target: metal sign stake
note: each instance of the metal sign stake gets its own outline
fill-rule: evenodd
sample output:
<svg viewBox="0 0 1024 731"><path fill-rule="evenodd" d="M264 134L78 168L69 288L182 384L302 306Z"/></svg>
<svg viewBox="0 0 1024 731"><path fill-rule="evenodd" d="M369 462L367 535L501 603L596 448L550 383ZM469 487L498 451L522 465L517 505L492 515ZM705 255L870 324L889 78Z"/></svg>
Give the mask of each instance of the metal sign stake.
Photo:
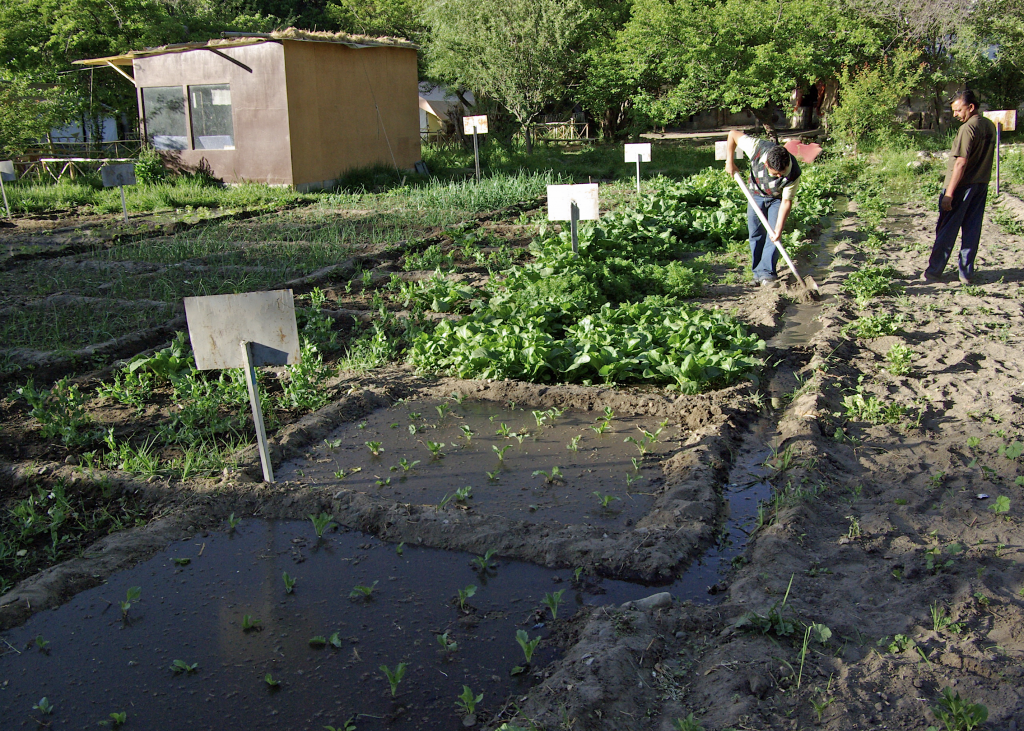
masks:
<svg viewBox="0 0 1024 731"><path fill-rule="evenodd" d="M995 125L995 195L999 196L999 139L1002 135L1002 123L1000 122Z"/></svg>
<svg viewBox="0 0 1024 731"><path fill-rule="evenodd" d="M579 208L575 200L572 200L570 207L571 214L570 221L570 225L572 245L572 250L574 255L578 256L578 223L580 216Z"/></svg>
<svg viewBox="0 0 1024 731"><path fill-rule="evenodd" d="M126 200L123 185L118 185L121 199L125 223L128 224L129 220L126 204Z"/></svg>
<svg viewBox="0 0 1024 731"><path fill-rule="evenodd" d="M641 157L637 156L636 163L636 183L637 193L639 196L641 191L640 182L640 158Z"/></svg>
<svg viewBox="0 0 1024 731"><path fill-rule="evenodd" d="M3 177L4 176L0 175L0 191L2 194L4 205L6 210L7 218L11 219L11 214L9 204L7 199L5 186L3 182Z"/></svg>
<svg viewBox="0 0 1024 731"><path fill-rule="evenodd" d="M475 163L476 181L479 185L481 178L480 163L478 141L478 134L477 129L474 125L473 133L474 151Z"/></svg>
<svg viewBox="0 0 1024 731"><path fill-rule="evenodd" d="M275 482L260 400L257 385L255 368L252 364L251 342L243 340L241 343L246 381L248 388L262 466L264 481L270 483Z"/></svg>

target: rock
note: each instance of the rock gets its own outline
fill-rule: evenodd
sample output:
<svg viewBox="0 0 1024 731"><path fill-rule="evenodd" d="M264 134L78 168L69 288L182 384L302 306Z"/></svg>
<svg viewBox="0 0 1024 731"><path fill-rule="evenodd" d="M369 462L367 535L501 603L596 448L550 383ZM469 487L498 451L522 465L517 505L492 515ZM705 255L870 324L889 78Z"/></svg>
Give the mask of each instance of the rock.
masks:
<svg viewBox="0 0 1024 731"><path fill-rule="evenodd" d="M463 726L467 727L471 727L477 724L477 720L475 714L468 714L462 719Z"/></svg>
<svg viewBox="0 0 1024 731"><path fill-rule="evenodd" d="M771 683L766 676L758 672L749 673L747 680L751 694L762 700L771 688Z"/></svg>
<svg viewBox="0 0 1024 731"><path fill-rule="evenodd" d="M668 608L672 606L672 595L668 592L661 592L636 601L632 603L636 609L645 610Z"/></svg>
<svg viewBox="0 0 1024 731"><path fill-rule="evenodd" d="M69 455L64 459L64 463L70 465L79 465L79 460L78 456L74 455Z"/></svg>

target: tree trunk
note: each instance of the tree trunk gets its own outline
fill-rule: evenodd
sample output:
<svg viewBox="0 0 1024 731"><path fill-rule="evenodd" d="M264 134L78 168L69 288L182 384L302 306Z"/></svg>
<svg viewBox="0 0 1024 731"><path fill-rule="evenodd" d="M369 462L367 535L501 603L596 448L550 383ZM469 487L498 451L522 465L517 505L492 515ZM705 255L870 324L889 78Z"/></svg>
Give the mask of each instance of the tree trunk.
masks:
<svg viewBox="0 0 1024 731"><path fill-rule="evenodd" d="M532 154L532 140L529 123L528 122L523 124L523 129L526 148L526 154L528 155Z"/></svg>
<svg viewBox="0 0 1024 731"><path fill-rule="evenodd" d="M758 110L748 106L747 109L757 120L771 140L778 145L779 139L778 134L771 122L771 117L765 113L765 110Z"/></svg>

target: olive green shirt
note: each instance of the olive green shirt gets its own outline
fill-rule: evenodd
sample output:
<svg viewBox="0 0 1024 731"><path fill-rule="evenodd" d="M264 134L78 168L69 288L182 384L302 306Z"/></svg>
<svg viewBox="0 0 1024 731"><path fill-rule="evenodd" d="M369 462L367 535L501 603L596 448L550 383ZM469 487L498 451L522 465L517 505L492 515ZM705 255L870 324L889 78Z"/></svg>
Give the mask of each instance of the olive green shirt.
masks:
<svg viewBox="0 0 1024 731"><path fill-rule="evenodd" d="M961 125L952 146L943 188L948 189L956 158L961 157L968 161L959 185L986 184L990 181L996 138L996 129L994 124L980 114L975 114Z"/></svg>

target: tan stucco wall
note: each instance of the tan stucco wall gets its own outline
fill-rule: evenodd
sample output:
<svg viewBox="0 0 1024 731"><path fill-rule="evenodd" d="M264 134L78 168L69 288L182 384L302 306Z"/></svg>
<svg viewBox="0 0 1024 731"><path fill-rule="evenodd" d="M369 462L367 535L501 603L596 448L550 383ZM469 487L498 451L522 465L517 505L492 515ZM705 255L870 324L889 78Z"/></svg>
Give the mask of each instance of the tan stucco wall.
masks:
<svg viewBox="0 0 1024 731"><path fill-rule="evenodd" d="M336 43L316 43L284 40L285 72L288 88L293 184L301 189L331 183L347 170L379 163L409 169L420 159L417 52L413 49L391 47L351 48Z"/></svg>
<svg viewBox="0 0 1024 731"><path fill-rule="evenodd" d="M248 67L251 72L208 50L201 49L134 59L134 73L139 93L139 107L142 111L141 87L202 85L230 83L235 150L183 150L173 154L186 166L196 167L204 157L217 176L228 182L254 181L272 184L293 184L284 50L280 43L269 42L252 45L217 49Z"/></svg>

